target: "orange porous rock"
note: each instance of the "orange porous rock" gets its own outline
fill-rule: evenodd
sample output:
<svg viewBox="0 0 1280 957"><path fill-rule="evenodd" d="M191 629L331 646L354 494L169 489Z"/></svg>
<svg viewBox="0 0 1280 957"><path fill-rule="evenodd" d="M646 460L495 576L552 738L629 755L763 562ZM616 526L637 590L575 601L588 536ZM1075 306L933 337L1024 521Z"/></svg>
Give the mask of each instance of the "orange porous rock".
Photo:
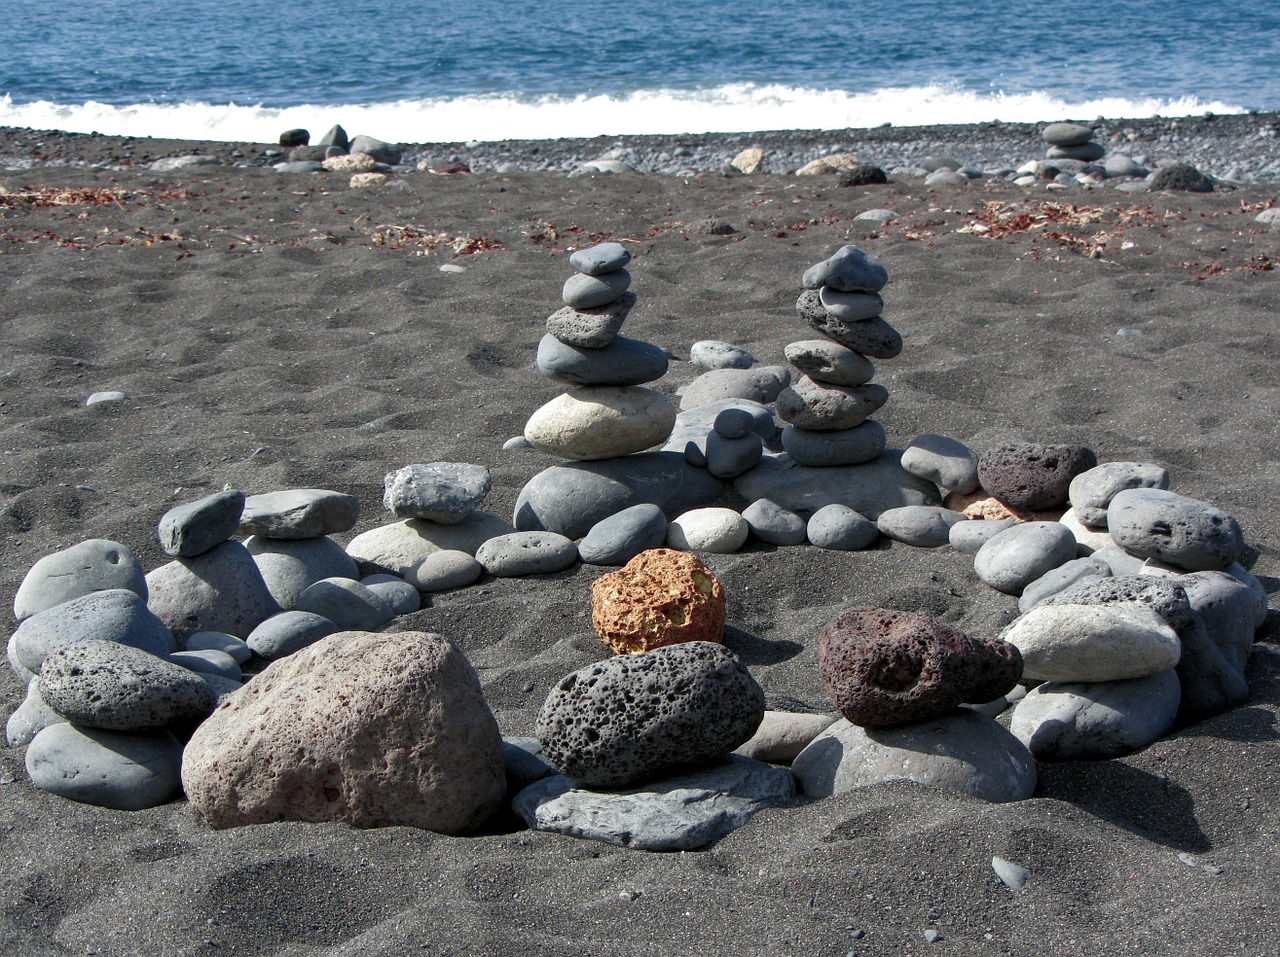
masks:
<svg viewBox="0 0 1280 957"><path fill-rule="evenodd" d="M603 576L594 583L592 590L592 622L602 640L619 654L642 652L673 644L694 641L722 642L726 612L725 594L716 576L692 553L663 548L643 551L621 569Z"/></svg>

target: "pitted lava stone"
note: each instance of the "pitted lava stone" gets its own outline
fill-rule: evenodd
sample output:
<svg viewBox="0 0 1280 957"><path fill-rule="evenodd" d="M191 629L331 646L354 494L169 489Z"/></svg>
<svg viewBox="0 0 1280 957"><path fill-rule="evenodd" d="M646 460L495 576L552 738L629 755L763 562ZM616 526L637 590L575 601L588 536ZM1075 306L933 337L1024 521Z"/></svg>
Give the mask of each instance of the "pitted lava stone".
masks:
<svg viewBox="0 0 1280 957"><path fill-rule="evenodd" d="M726 755L752 737L764 716L764 692L741 661L721 645L699 641L668 646L637 654L619 656L587 666L565 677L551 690L539 713L535 732L542 744L544 758L562 772L588 787L621 788L653 778L671 769L710 762Z"/></svg>
<svg viewBox="0 0 1280 957"><path fill-rule="evenodd" d="M994 700L1010 691L1022 675L1022 658L1017 648L1005 641L976 639L925 616L890 609L856 606L844 610L820 633L819 670L836 707L851 723L866 727L883 727L945 715L964 702L979 703Z"/></svg>
<svg viewBox="0 0 1280 957"><path fill-rule="evenodd" d="M724 627L726 603L723 588L713 572L692 553L665 548L642 551L620 569L599 578L592 586L592 622L602 640L618 653L643 652L664 646L691 641L721 642Z"/></svg>
<svg viewBox="0 0 1280 957"><path fill-rule="evenodd" d="M1109 577L1072 587L1044 600L1041 605L1077 605L1094 606L1121 603L1137 603L1147 606L1176 631L1180 632L1192 622L1192 612L1185 588L1174 580L1145 575Z"/></svg>
<svg viewBox="0 0 1280 957"><path fill-rule="evenodd" d="M1075 476L1096 466L1096 455L1090 448L1078 445L1049 445L1010 441L981 455L979 461L979 480L982 488L1005 504L1016 509L1051 509L1067 503L1070 482Z"/></svg>

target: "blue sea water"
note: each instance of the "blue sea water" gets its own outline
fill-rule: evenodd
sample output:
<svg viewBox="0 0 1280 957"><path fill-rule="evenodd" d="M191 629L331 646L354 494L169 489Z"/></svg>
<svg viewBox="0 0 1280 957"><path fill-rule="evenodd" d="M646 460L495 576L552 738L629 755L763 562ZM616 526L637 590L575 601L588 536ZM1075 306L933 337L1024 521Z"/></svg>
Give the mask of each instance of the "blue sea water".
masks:
<svg viewBox="0 0 1280 957"><path fill-rule="evenodd" d="M977 122L1164 115L1280 109L1280 5L1273 0L1051 0L1042 4L991 0L768 0L638 0L589 3L509 0L5 0L7 34L0 60L0 125L188 138L269 141L290 126L323 129L334 122L390 140L426 142L652 133L735 132Z"/></svg>

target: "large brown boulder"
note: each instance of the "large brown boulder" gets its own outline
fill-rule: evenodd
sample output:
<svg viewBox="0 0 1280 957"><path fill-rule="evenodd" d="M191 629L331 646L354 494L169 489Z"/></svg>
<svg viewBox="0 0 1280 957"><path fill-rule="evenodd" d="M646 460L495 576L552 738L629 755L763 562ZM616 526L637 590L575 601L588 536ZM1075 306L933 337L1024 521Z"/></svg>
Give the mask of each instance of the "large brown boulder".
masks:
<svg viewBox="0 0 1280 957"><path fill-rule="evenodd" d="M197 814L215 829L284 820L341 822L360 827L406 825L452 834L470 831L488 819L503 799L505 783L500 734L471 664L453 644L439 635L422 632L395 633L339 632L273 664L223 703L195 732L183 756L182 783Z"/></svg>
<svg viewBox="0 0 1280 957"><path fill-rule="evenodd" d="M724 591L714 573L690 552L661 548L643 551L618 571L604 575L594 583L592 590L592 622L602 640L620 654L646 651L669 645L693 641L722 642L727 602Z"/></svg>
<svg viewBox="0 0 1280 957"><path fill-rule="evenodd" d="M932 718L948 713L963 702L981 703L998 698L1012 689L1022 674L1022 658L1017 648L1007 642L978 640L925 616L890 609L856 606L844 610L820 633L819 670L836 707L851 723L867 727L882 727Z"/></svg>

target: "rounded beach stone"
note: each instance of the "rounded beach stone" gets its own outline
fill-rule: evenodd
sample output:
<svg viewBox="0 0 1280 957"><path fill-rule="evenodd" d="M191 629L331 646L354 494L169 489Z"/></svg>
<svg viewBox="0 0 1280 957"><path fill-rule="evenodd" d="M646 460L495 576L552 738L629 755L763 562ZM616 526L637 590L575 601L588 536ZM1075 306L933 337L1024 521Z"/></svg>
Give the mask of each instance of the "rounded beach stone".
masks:
<svg viewBox="0 0 1280 957"><path fill-rule="evenodd" d="M621 387L586 387L570 391L548 402L533 413L526 424L524 435L531 445L548 454L575 460L594 460L614 458L647 449L665 440L675 424L676 410L669 400L659 392L639 386Z"/></svg>
<svg viewBox="0 0 1280 957"><path fill-rule="evenodd" d="M1074 160L1086 163L1092 163L1103 158L1106 152L1105 147L1095 142L1087 142L1069 146L1052 146L1046 150L1045 157L1050 160Z"/></svg>
<svg viewBox="0 0 1280 957"><path fill-rule="evenodd" d="M741 512L743 520L747 522L750 533L763 542L780 546L794 546L804 544L807 539L807 524L803 518L767 499L758 499Z"/></svg>
<svg viewBox="0 0 1280 957"><path fill-rule="evenodd" d="M591 276L581 273L574 274L565 282L562 292L562 298L566 306L576 309L585 309L602 307L618 300L629 288L631 281L630 273L625 269L619 269L597 276Z"/></svg>
<svg viewBox="0 0 1280 957"><path fill-rule="evenodd" d="M78 727L68 722L46 727L35 736L26 753L26 767L33 784L38 788L78 802L120 810L139 810L163 804L177 796L180 788L179 775L184 751L176 738L168 732L130 733Z"/></svg>
<svg viewBox="0 0 1280 957"><path fill-rule="evenodd" d="M994 803L1024 800L1035 794L1037 763L1021 742L992 719L969 709L958 709L946 715L889 728L869 730L840 719L798 754L792 765L801 793L810 797L825 797L892 781L906 781L965 794Z"/></svg>
<svg viewBox="0 0 1280 957"><path fill-rule="evenodd" d="M608 345L615 338L637 300L635 293L627 292L616 301L600 308L580 310L565 306L551 315L546 322L546 330L562 343L584 349L601 348Z"/></svg>
<svg viewBox="0 0 1280 957"><path fill-rule="evenodd" d="M726 438L717 431L712 431L707 437L704 455L706 467L711 474L722 479L731 479L753 468L761 459L763 452L763 442L757 434L750 432L739 438Z"/></svg>
<svg viewBox="0 0 1280 957"><path fill-rule="evenodd" d="M30 672L38 674L47 656L70 644L91 639L112 641L163 657L176 650L177 644L168 627L148 609L142 598L134 590L112 589L92 593L54 606L25 619L11 636L9 647L10 655Z"/></svg>
<svg viewBox="0 0 1280 957"><path fill-rule="evenodd" d="M1055 146L1073 146L1086 143L1091 140L1094 133L1092 128L1081 124L1066 122L1057 122L1046 125L1041 132L1042 139L1048 144Z"/></svg>
<svg viewBox="0 0 1280 957"><path fill-rule="evenodd" d="M850 323L873 319L882 313L884 305L883 299L876 293L858 292L842 292L829 286L824 286L819 291L819 300L829 315L846 323Z"/></svg>
<svg viewBox="0 0 1280 957"><path fill-rule="evenodd" d="M1073 605L1064 603L1044 603L1012 622L1000 635L1001 639L1018 647L1023 657L1025 678L1032 680L1075 682L1113 681L1144 676L1175 667L1180 659L1181 646L1177 633L1158 615L1141 604Z"/></svg>
<svg viewBox="0 0 1280 957"><path fill-rule="evenodd" d="M969 520L964 515L940 506L906 506L882 512L875 521L880 533L889 538L915 547L934 548L949 544L950 528L957 523Z"/></svg>
<svg viewBox="0 0 1280 957"><path fill-rule="evenodd" d="M401 577L387 574L376 574L359 579L361 583L385 602L395 616L401 616L418 611L421 607L421 596L418 589Z"/></svg>
<svg viewBox="0 0 1280 957"><path fill-rule="evenodd" d="M355 496L330 490L316 489L292 489L248 496L241 516L240 531L246 535L260 535L267 538L288 539L302 539L348 531L354 527L359 517L359 501Z"/></svg>
<svg viewBox="0 0 1280 957"><path fill-rule="evenodd" d="M755 357L744 348L719 340L701 340L692 344L690 348L690 363L703 370L726 369L748 369L757 363Z"/></svg>
<svg viewBox="0 0 1280 957"><path fill-rule="evenodd" d="M1022 676L1022 661L1017 649L1006 642L978 640L923 615L882 608L857 606L844 609L819 635L819 670L834 704L849 722L867 727L884 727L946 714L965 701L989 701L1008 693Z"/></svg>
<svg viewBox="0 0 1280 957"><path fill-rule="evenodd" d="M876 523L852 508L838 503L833 503L816 510L806 524L806 537L816 547L833 550L860 550L866 548L878 538L880 533Z"/></svg>
<svg viewBox="0 0 1280 957"><path fill-rule="evenodd" d="M919 435L907 445L903 452L902 465L905 470L934 483L944 490L965 494L975 491L979 486L977 454L959 441L946 436L931 434Z"/></svg>
<svg viewBox="0 0 1280 957"><path fill-rule="evenodd" d="M162 728L181 722L204 720L217 703L212 689L194 673L151 654L110 641L90 640L69 644L46 658L41 671L41 692L46 702L57 712L78 725L120 731Z"/></svg>
<svg viewBox="0 0 1280 957"><path fill-rule="evenodd" d="M1235 517L1209 504L1163 489L1137 488L1120 491L1112 499L1107 511L1107 524L1112 539L1128 552L1143 558L1154 558L1190 571L1223 569L1239 559L1244 547L1243 533Z"/></svg>
<svg viewBox="0 0 1280 957"><path fill-rule="evenodd" d="M253 536L245 540L244 545L258 567L266 587L281 609L293 609L304 590L315 582L328 578L358 578L359 571L355 560L333 539L327 536L290 540Z"/></svg>
<svg viewBox="0 0 1280 957"><path fill-rule="evenodd" d="M1051 570L1025 587L1019 598L1018 609L1023 615L1050 597L1065 591L1083 582L1089 582L1112 576L1111 569L1104 561L1090 557L1081 557L1067 562Z"/></svg>
<svg viewBox="0 0 1280 957"><path fill-rule="evenodd" d="M1107 548L1115 548L1115 542L1104 528L1086 526L1078 519L1074 510L1066 510L1059 521L1071 531L1077 542L1078 552L1083 555L1089 555Z"/></svg>
<svg viewBox="0 0 1280 957"><path fill-rule="evenodd" d="M369 135L356 135L350 139L347 150L351 153L366 153L372 156L377 162L390 166L399 165L402 159L402 151L396 146Z"/></svg>
<svg viewBox="0 0 1280 957"><path fill-rule="evenodd" d="M548 333L540 340L536 357L536 367L541 374L556 381L585 386L630 386L639 385L659 379L668 372L669 362L667 351L653 344L619 335L602 348L584 348L569 344Z"/></svg>
<svg viewBox="0 0 1280 957"><path fill-rule="evenodd" d="M539 713L535 732L548 762L586 787L620 788L677 768L710 762L733 751L753 735L764 715L764 692L747 669L730 651L715 643L696 641L613 658L591 665L565 677L550 692Z"/></svg>
<svg viewBox="0 0 1280 957"><path fill-rule="evenodd" d="M1009 729L1040 760L1103 760L1129 754L1148 746L1164 735L1173 724L1179 709L1181 690L1177 674L1171 669L1143 677L1109 682L1083 683L1046 682L1034 688L1014 707Z"/></svg>
<svg viewBox="0 0 1280 957"><path fill-rule="evenodd" d="M239 664L246 664L252 656L252 651L244 640L221 632L205 631L193 634L187 637L185 644L185 650L195 651L208 650L217 650L226 653Z"/></svg>
<svg viewBox="0 0 1280 957"><path fill-rule="evenodd" d="M492 483L488 467L472 463L434 462L427 464L412 464L385 474L383 505L399 518L417 518L445 525L457 524L474 511L491 491Z"/></svg>
<svg viewBox="0 0 1280 957"><path fill-rule="evenodd" d="M358 535L348 543L346 550L351 559L406 577L433 553L443 550L462 550L472 555L485 540L517 530L513 526L494 514L478 509L456 525L445 525L413 519L378 527Z"/></svg>
<svg viewBox="0 0 1280 957"><path fill-rule="evenodd" d="M790 371L784 366L754 366L748 369L726 368L712 370L704 373L683 388L680 398L680 409L685 412L710 403L726 400L747 400L764 404L773 402L791 380Z"/></svg>
<svg viewBox="0 0 1280 957"><path fill-rule="evenodd" d="M878 458L885 450L887 439L883 426L875 420L869 418L853 428L831 431L816 431L789 424L783 428L781 435L782 446L792 460L801 465L820 467L861 464Z"/></svg>
<svg viewBox="0 0 1280 957"><path fill-rule="evenodd" d="M994 448L980 456L978 470L981 487L1001 501L1015 509L1045 510L1066 504L1070 482L1075 476L1096 466L1096 457L1092 450L1080 445L1048 445L1014 441Z"/></svg>
<svg viewBox="0 0 1280 957"><path fill-rule="evenodd" d="M299 597L295 610L314 614L328 619L344 630L361 631L375 631L387 625L394 617L392 610L378 595L356 580L335 577L321 580L310 585Z"/></svg>
<svg viewBox="0 0 1280 957"><path fill-rule="evenodd" d="M875 370L874 364L864 356L829 339L813 339L790 342L784 350L787 361L803 374L816 381L833 385L852 386L865 384L874 378Z"/></svg>
<svg viewBox="0 0 1280 957"><path fill-rule="evenodd" d="M748 525L739 513L733 509L721 507L705 507L684 512L672 520L668 526L666 540L669 547L686 551L699 551L721 554L729 554L738 551L746 541L749 531Z"/></svg>
<svg viewBox="0 0 1280 957"><path fill-rule="evenodd" d="M1075 517L1084 525L1094 527L1107 527L1107 507L1116 494L1127 489L1140 488L1169 489L1170 474L1163 467L1133 462L1111 462L1096 466L1074 477L1069 484L1069 499Z"/></svg>
<svg viewBox="0 0 1280 957"><path fill-rule="evenodd" d="M149 607L179 639L197 631L208 630L221 631L235 635L246 635L259 623L280 609L267 587L255 561L243 544L228 540L199 556L177 559L150 572L146 577L150 594Z"/></svg>
<svg viewBox="0 0 1280 957"><path fill-rule="evenodd" d="M447 591L472 585L483 574L484 568L470 552L457 549L442 549L429 555L405 573L406 580L422 592L430 593Z"/></svg>
<svg viewBox="0 0 1280 957"><path fill-rule="evenodd" d="M1041 605L1093 605L1097 606L1139 604L1154 612L1174 630L1181 631L1193 620L1187 591L1177 581L1140 574L1104 578L1098 581L1080 582L1064 591L1046 598Z"/></svg>
<svg viewBox="0 0 1280 957"><path fill-rule="evenodd" d="M887 449L882 456L863 464L818 468L781 461L775 457L765 457L758 467L735 479L735 488L746 500L769 498L784 507L803 515L809 515L829 504L845 505L873 519L886 509L906 505L925 505L940 504L937 487L905 472L900 465L900 451Z"/></svg>
<svg viewBox="0 0 1280 957"><path fill-rule="evenodd" d="M126 589L136 593L144 600L149 596L141 562L129 547L109 540L91 539L44 557L34 563L21 582L14 598L14 616L20 622L40 612L67 601L97 592L118 589Z"/></svg>
<svg viewBox="0 0 1280 957"><path fill-rule="evenodd" d="M1004 530L1018 523L1015 518L989 520L971 520L954 524L949 529L948 540L951 547L957 551L967 554L976 554L987 541Z"/></svg>
<svg viewBox="0 0 1280 957"><path fill-rule="evenodd" d="M254 653L264 659L271 661L290 655L338 631L338 625L324 616L307 611L289 610L272 616L258 625L248 636L246 644Z"/></svg>
<svg viewBox="0 0 1280 957"><path fill-rule="evenodd" d="M722 639L726 609L725 593L714 573L692 553L660 548L642 552L617 571L602 576L592 585L592 623L602 640L618 654L647 651L668 645L693 641L718 642Z"/></svg>
<svg viewBox="0 0 1280 957"><path fill-rule="evenodd" d="M565 536L550 531L519 531L485 541L476 552L476 560L494 577L514 577L559 572L571 566L578 560L577 545Z"/></svg>
<svg viewBox="0 0 1280 957"><path fill-rule="evenodd" d="M663 546L666 540L667 520L661 509L652 504L643 503L623 510L597 522L577 545L578 557L585 564L612 566L623 566L642 551Z"/></svg>
<svg viewBox="0 0 1280 957"><path fill-rule="evenodd" d="M833 715L766 710L761 723L751 738L735 750L735 754L761 761L788 764L815 738L838 719Z"/></svg>
<svg viewBox="0 0 1280 957"><path fill-rule="evenodd" d="M241 669L234 659L227 653L212 649L193 651L180 651L172 653L168 658L169 662L195 674L202 679L213 677L233 681L239 683L243 676Z"/></svg>
<svg viewBox="0 0 1280 957"><path fill-rule="evenodd" d="M806 289L815 290L827 285L836 290L850 292L877 292L888 283L888 272L878 260L854 245L845 245L830 257L806 270L802 278L802 284Z"/></svg>
<svg viewBox="0 0 1280 957"><path fill-rule="evenodd" d="M698 446L700 452L704 449L706 436L715 428L715 422L723 411L732 410L746 413L752 421L748 431L758 434L767 446L776 440L778 429L771 406L750 400L731 398L714 401L680 412L677 416L676 425L664 446L665 450L685 451L690 441Z"/></svg>
<svg viewBox="0 0 1280 957"><path fill-rule="evenodd" d="M889 393L883 386L873 383L853 387L833 386L817 382L806 376L801 376L779 394L776 401L778 415L784 420L799 428L815 431L835 431L851 429L861 424L888 400Z"/></svg>
<svg viewBox="0 0 1280 957"><path fill-rule="evenodd" d="M745 409L734 407L730 407L722 410L716 414L713 423L713 431L725 439L742 439L754 433L755 418L751 412Z"/></svg>
<svg viewBox="0 0 1280 957"><path fill-rule="evenodd" d="M632 255L622 244L615 242L605 242L574 251L569 258L570 265L580 273L590 276L596 276L622 269L631 261Z"/></svg>
<svg viewBox="0 0 1280 957"><path fill-rule="evenodd" d="M997 534L983 544L974 557L974 571L986 584L1006 594L1020 595L1025 587L1051 570L1075 558L1077 554L1076 542L1070 531L1057 522L1027 522L1017 524Z"/></svg>
<svg viewBox="0 0 1280 957"><path fill-rule="evenodd" d="M1214 192L1214 182L1195 167L1187 163L1179 162L1160 167L1153 173L1148 182L1148 188L1153 191L1171 191Z"/></svg>
<svg viewBox="0 0 1280 957"><path fill-rule="evenodd" d="M1194 617L1203 624L1208 635L1229 663L1242 673L1253 650L1253 640L1256 627L1254 596L1247 585L1226 572L1204 571L1178 577L1175 582L1183 587Z"/></svg>
<svg viewBox="0 0 1280 957"><path fill-rule="evenodd" d="M41 730L54 724L65 722L65 718L50 707L41 694L39 677L35 677L28 686L26 696L22 703L10 716L6 724L6 739L9 747L15 748L27 746Z"/></svg>
<svg viewBox="0 0 1280 957"><path fill-rule="evenodd" d="M499 808L505 787L501 737L471 664L454 645L437 634L404 632L388 635L341 631L269 666L195 730L182 763L182 782L195 812L215 829L281 820L332 821L362 827L403 825L454 834L476 829Z"/></svg>
<svg viewBox="0 0 1280 957"><path fill-rule="evenodd" d="M129 397L126 393L116 390L94 392L90 394L85 401L85 405L89 407L102 404L108 404L127 401Z"/></svg>
<svg viewBox="0 0 1280 957"><path fill-rule="evenodd" d="M162 548L168 555L188 557L201 554L234 536L238 530L245 499L244 493L233 489L228 489L170 510L159 521L158 532Z"/></svg>
<svg viewBox="0 0 1280 957"><path fill-rule="evenodd" d="M811 289L801 294L796 305L798 314L814 330L857 353L877 359L891 359L899 355L904 344L901 335L882 317L851 323L844 322L829 314L822 305L819 293Z"/></svg>

